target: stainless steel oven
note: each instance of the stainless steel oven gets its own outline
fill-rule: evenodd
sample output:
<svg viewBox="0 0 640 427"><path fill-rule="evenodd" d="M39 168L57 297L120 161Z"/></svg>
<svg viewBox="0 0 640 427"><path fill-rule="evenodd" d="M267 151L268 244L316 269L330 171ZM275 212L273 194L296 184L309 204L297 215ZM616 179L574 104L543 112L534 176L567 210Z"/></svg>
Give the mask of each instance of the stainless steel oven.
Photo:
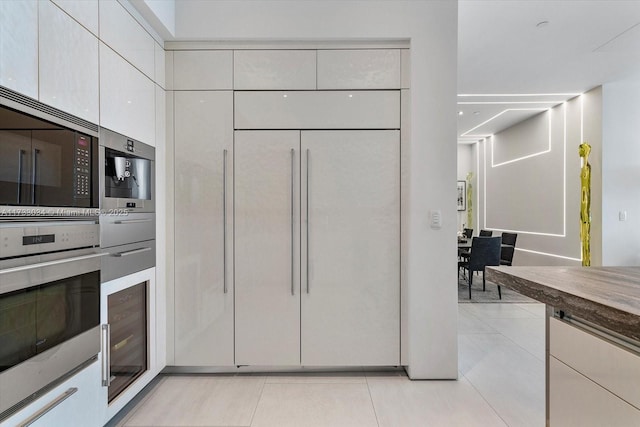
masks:
<svg viewBox="0 0 640 427"><path fill-rule="evenodd" d="M43 208L98 208L98 140L89 130L85 133L0 105L0 206L4 216L14 211L14 216L42 215ZM45 216L61 215L62 210L51 209ZM30 208L41 208L34 211Z"/></svg>
<svg viewBox="0 0 640 427"><path fill-rule="evenodd" d="M100 271L102 254L97 247L99 243L99 229L97 218L51 222L45 221L24 223L12 221L0 222L0 420L27 404L78 367L96 356L100 351Z"/></svg>
<svg viewBox="0 0 640 427"><path fill-rule="evenodd" d="M149 145L101 127L100 134L100 162L103 167L100 177L101 208L106 211L125 210L133 212L155 212L154 194L155 188L155 149Z"/></svg>

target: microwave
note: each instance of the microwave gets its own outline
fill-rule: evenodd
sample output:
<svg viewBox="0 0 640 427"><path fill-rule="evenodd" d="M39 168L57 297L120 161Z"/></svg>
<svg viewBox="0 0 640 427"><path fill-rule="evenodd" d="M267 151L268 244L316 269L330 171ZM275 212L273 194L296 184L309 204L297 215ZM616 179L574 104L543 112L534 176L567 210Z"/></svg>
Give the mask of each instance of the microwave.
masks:
<svg viewBox="0 0 640 427"><path fill-rule="evenodd" d="M15 216L29 216L28 212L42 211L38 215L48 212L52 216L58 215L63 209L43 209L46 208L98 208L99 201L98 184L98 138L87 133L83 133L4 106L0 106L0 202L3 212L15 212Z"/></svg>
<svg viewBox="0 0 640 427"><path fill-rule="evenodd" d="M103 212L125 211L130 212L155 212L154 194L155 190L155 151L154 147L104 128L100 128L100 148L99 161L101 165L101 169L99 173L100 179L101 208Z"/></svg>

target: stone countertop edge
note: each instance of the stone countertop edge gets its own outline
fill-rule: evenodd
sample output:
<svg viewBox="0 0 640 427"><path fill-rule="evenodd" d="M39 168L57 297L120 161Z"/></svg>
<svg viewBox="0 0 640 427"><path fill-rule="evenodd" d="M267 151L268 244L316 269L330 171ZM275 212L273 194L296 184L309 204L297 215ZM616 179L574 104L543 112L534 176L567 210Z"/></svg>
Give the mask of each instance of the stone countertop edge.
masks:
<svg viewBox="0 0 640 427"><path fill-rule="evenodd" d="M633 282L633 291L624 296L619 289L607 289L607 283L603 280L609 273L614 281L618 273L630 269L636 273L640 274L640 268L630 267L605 268L585 267L490 267L486 268L487 280L508 288L555 308L577 316L640 342L640 282ZM612 297L610 302L595 292L591 296L587 284L579 296L574 287L580 282L570 283L574 272L582 274L575 278L583 282L588 281L590 274L598 275L597 281L598 291L604 294L611 290ZM532 277L536 273L540 273L547 278L541 277L537 280ZM553 280L549 280L550 275L557 275ZM546 280L550 283L540 283ZM614 295L619 298L616 302Z"/></svg>

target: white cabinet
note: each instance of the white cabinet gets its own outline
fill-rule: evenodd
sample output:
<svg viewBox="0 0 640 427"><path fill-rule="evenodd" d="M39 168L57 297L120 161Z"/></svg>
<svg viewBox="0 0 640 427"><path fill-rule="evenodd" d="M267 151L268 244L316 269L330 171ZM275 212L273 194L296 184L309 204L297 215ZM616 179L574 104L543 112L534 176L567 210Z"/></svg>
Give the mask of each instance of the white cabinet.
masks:
<svg viewBox="0 0 640 427"><path fill-rule="evenodd" d="M4 86L35 99L38 99L38 2L34 0L26 0L22 1L0 1L0 85Z"/></svg>
<svg viewBox="0 0 640 427"><path fill-rule="evenodd" d="M59 8L51 2L41 2L39 8L39 51L40 101L70 113L94 123L98 123L99 117L99 110L98 39Z"/></svg>
<svg viewBox="0 0 640 427"><path fill-rule="evenodd" d="M400 232L400 152L399 131L301 131L250 131L237 131L235 139L236 178L235 182L236 226L236 362L240 364L330 366L398 365L400 360L400 285L399 254Z"/></svg>
<svg viewBox="0 0 640 427"><path fill-rule="evenodd" d="M155 86L153 82L137 70L105 44L100 43L99 49L100 53L100 125L114 131L121 133L150 145L155 145Z"/></svg>
<svg viewBox="0 0 640 427"><path fill-rule="evenodd" d="M316 50L239 50L234 52L234 89L239 90L293 90L316 89Z"/></svg>
<svg viewBox="0 0 640 427"><path fill-rule="evenodd" d="M235 91L235 129L396 129L400 127L400 95L398 90L384 91Z"/></svg>
<svg viewBox="0 0 640 427"><path fill-rule="evenodd" d="M121 55L149 78L154 79L155 67L155 41L144 29L117 0L99 0L100 39L106 44Z"/></svg>
<svg viewBox="0 0 640 427"><path fill-rule="evenodd" d="M640 410L639 410L565 364L559 361L554 357L548 357L550 382L548 386L549 398L549 426L554 427L628 427L640 425Z"/></svg>
<svg viewBox="0 0 640 427"><path fill-rule="evenodd" d="M163 88L167 87L166 86L166 55L165 51L159 44L155 43L155 53L154 57L155 65L155 77L154 79L157 84Z"/></svg>
<svg viewBox="0 0 640 427"><path fill-rule="evenodd" d="M331 366L336 365L398 365L400 361L400 154L399 131L316 131L302 133L303 172L302 177L302 213L305 224L302 231L302 248L301 365Z"/></svg>
<svg viewBox="0 0 640 427"><path fill-rule="evenodd" d="M318 89L399 89L401 85L401 51L397 49L372 49L368 50L318 50L317 79Z"/></svg>
<svg viewBox="0 0 640 427"><path fill-rule="evenodd" d="M94 1L78 0L51 0L57 5L96 36L98 36L99 21L98 8L98 2Z"/></svg>
<svg viewBox="0 0 640 427"><path fill-rule="evenodd" d="M220 51L177 51L173 52L173 89L178 90L229 90L233 88L233 51Z"/></svg>
<svg viewBox="0 0 640 427"><path fill-rule="evenodd" d="M234 364L234 340L233 307L234 302L233 253L233 199L232 195L233 161L233 97L231 92L200 92L178 92L174 93L175 141L175 288L174 292L175 326L174 338L175 346L174 365L185 366L229 366Z"/></svg>
<svg viewBox="0 0 640 427"><path fill-rule="evenodd" d="M236 365L300 365L300 200L299 195L300 131L237 131L235 135L235 194L236 338Z"/></svg>
<svg viewBox="0 0 640 427"><path fill-rule="evenodd" d="M2 426L11 427L34 421L30 426L46 427L75 425L86 427L101 427L104 423L104 406L101 402L101 373L100 364L97 360L41 397L0 424ZM38 414L42 414L40 418L35 419ZM51 410L46 411L49 406Z"/></svg>

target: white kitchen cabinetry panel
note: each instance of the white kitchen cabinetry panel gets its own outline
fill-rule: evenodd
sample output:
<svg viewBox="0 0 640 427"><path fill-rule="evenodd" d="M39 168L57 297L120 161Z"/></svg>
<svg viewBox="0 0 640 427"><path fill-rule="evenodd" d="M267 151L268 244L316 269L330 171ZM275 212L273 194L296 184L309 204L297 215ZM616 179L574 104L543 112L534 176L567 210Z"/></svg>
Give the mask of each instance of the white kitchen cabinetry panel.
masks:
<svg viewBox="0 0 640 427"><path fill-rule="evenodd" d="M96 36L98 36L99 21L98 10L98 2L94 1L80 0L51 0L67 13Z"/></svg>
<svg viewBox="0 0 640 427"><path fill-rule="evenodd" d="M239 90L293 90L316 89L316 50L239 50L234 52L234 89Z"/></svg>
<svg viewBox="0 0 640 427"><path fill-rule="evenodd" d="M552 317L549 321L550 352L554 357L568 365L608 390L640 409L640 355L631 352L605 340ZM575 349L584 349L588 351L579 351Z"/></svg>
<svg viewBox="0 0 640 427"><path fill-rule="evenodd" d="M400 49L370 49L368 50L318 50L317 54L318 68L317 84L319 89L397 89L401 87Z"/></svg>
<svg viewBox="0 0 640 427"><path fill-rule="evenodd" d="M220 50L216 51L173 51L173 88L176 90L231 90L233 87L233 51L229 50Z"/></svg>
<svg viewBox="0 0 640 427"><path fill-rule="evenodd" d="M300 288L299 283L300 213L299 182L300 150L300 131L241 131L235 133L235 202L236 250L235 254L236 276L236 365L300 365Z"/></svg>
<svg viewBox="0 0 640 427"><path fill-rule="evenodd" d="M163 48L159 44L155 43L155 54L154 58L155 62L155 82L164 89L166 86L165 80L166 64L166 54Z"/></svg>
<svg viewBox="0 0 640 427"><path fill-rule="evenodd" d="M398 365L400 361L400 144L398 131L302 131L301 142L303 158L302 189L302 210L303 220L302 239L301 364L309 366L372 365Z"/></svg>
<svg viewBox="0 0 640 427"><path fill-rule="evenodd" d="M411 58L409 49L401 49L401 86L404 90L410 88L411 76Z"/></svg>
<svg viewBox="0 0 640 427"><path fill-rule="evenodd" d="M621 399L553 357L549 357L549 366L550 382L548 386L549 394L549 426L554 427L599 427L603 426L614 427L627 427L640 425L640 411Z"/></svg>
<svg viewBox="0 0 640 427"><path fill-rule="evenodd" d="M155 87L154 83L118 55L114 51L104 44L100 42L100 125L151 145L155 145Z"/></svg>
<svg viewBox="0 0 640 427"><path fill-rule="evenodd" d="M155 66L154 56L155 52L155 41L144 29L125 9L120 3L115 0L100 0L99 5L100 31L100 39L146 75L150 78L154 80Z"/></svg>
<svg viewBox="0 0 640 427"><path fill-rule="evenodd" d="M178 366L232 366L234 362L234 299L233 258L233 120L232 111L233 97L231 92L185 92L174 93L175 123L175 329L175 355L174 364Z"/></svg>
<svg viewBox="0 0 640 427"><path fill-rule="evenodd" d="M400 91L255 91L251 92L235 91L235 129L398 129L400 125Z"/></svg>
<svg viewBox="0 0 640 427"><path fill-rule="evenodd" d="M29 425L34 427L69 426L98 427L104 425L104 404L101 404L101 371L100 364L97 360L41 397L31 404L4 421L0 425L4 427L21 425L27 421L31 421L34 416L53 402L59 402L56 406Z"/></svg>
<svg viewBox="0 0 640 427"><path fill-rule="evenodd" d="M94 123L98 123L99 117L99 67L98 63L99 55L98 50L99 42L97 38L51 2L41 2L39 6L39 51L40 101L87 120Z"/></svg>
<svg viewBox="0 0 640 427"><path fill-rule="evenodd" d="M34 0L26 0L22 1L0 1L0 85L4 86L35 99L38 99L38 3Z"/></svg>

